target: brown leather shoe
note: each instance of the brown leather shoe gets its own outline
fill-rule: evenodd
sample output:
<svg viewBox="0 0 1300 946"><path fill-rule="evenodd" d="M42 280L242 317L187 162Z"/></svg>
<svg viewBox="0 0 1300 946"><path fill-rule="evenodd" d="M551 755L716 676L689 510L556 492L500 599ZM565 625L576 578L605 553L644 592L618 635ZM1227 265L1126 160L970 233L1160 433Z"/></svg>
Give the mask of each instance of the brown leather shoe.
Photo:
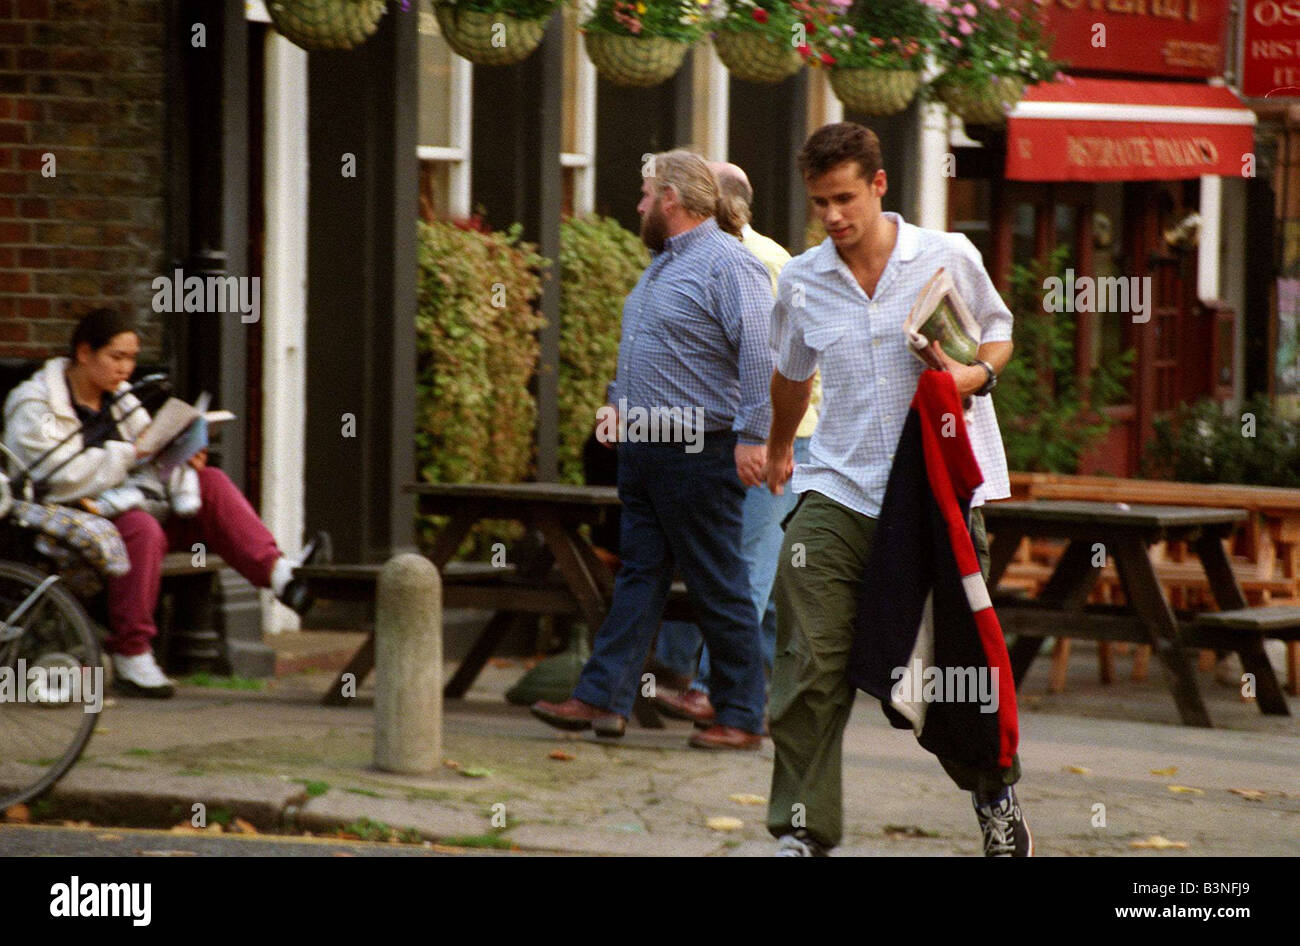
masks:
<svg viewBox="0 0 1300 946"><path fill-rule="evenodd" d="M672 718L693 721L699 728L706 728L714 723L716 714L707 694L697 690L687 690L681 693L666 691L658 693L654 699L655 705L663 714Z"/></svg>
<svg viewBox="0 0 1300 946"><path fill-rule="evenodd" d="M722 725L715 725L694 734L689 741L690 746L701 749L718 750L758 750L761 746L763 738L761 734L747 732L738 728Z"/></svg>
<svg viewBox="0 0 1300 946"><path fill-rule="evenodd" d="M558 704L545 701L538 701L530 707L530 712L537 718L561 730L577 731L593 728L597 735L607 737L621 737L624 733L626 725L626 718L586 703L575 698L571 698L563 703Z"/></svg>

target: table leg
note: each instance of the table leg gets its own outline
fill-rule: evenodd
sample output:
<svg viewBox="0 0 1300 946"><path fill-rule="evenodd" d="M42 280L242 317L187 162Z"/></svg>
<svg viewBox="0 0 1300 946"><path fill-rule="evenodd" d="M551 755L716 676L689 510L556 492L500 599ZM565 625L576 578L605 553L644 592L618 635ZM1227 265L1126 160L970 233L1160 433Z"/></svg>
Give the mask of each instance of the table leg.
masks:
<svg viewBox="0 0 1300 946"><path fill-rule="evenodd" d="M1170 671L1173 693L1183 724L1208 728L1213 726L1201 697L1185 651L1181 645L1176 619L1163 593L1144 544L1138 536L1126 535L1115 540L1110 551L1114 556L1131 606L1144 623L1154 651Z"/></svg>
<svg viewBox="0 0 1300 946"><path fill-rule="evenodd" d="M602 592L600 581L580 551L581 537L554 517L545 515L538 518L535 524L540 531L561 572L567 586L576 598L580 612L593 635L598 631L606 616L608 605Z"/></svg>
<svg viewBox="0 0 1300 946"><path fill-rule="evenodd" d="M506 611L498 611L493 616L466 656L461 662L451 680L445 684L443 694L446 699L461 699L472 685L499 643L513 626L515 613Z"/></svg>
<svg viewBox="0 0 1300 946"><path fill-rule="evenodd" d="M343 691L346 684L351 683L354 695L373 668L375 656L375 644L374 631L367 638L335 680L331 687L320 701L322 706L346 706L350 697L344 696ZM345 680L349 675L353 676L351 681Z"/></svg>
<svg viewBox="0 0 1300 946"><path fill-rule="evenodd" d="M1223 546L1220 533L1212 531L1205 531L1196 539L1195 548L1205 570L1212 594L1219 610L1234 610L1247 607L1247 602Z"/></svg>
<svg viewBox="0 0 1300 946"><path fill-rule="evenodd" d="M1036 599L1044 605L1065 610L1076 610L1082 607L1101 570L1091 565L1092 553L1090 543L1075 540L1067 546L1048 581ZM1019 687L1027 675L1044 642L1044 637L1023 635L1017 637L1008 650L1015 683ZM1062 692L1064 688L1064 667L1054 667L1053 677L1049 683L1049 692Z"/></svg>
<svg viewBox="0 0 1300 946"><path fill-rule="evenodd" d="M1006 527L1002 527L993 535L990 545L990 568L987 586L990 592L995 589L1013 558L1023 537L1023 532Z"/></svg>
<svg viewBox="0 0 1300 946"><path fill-rule="evenodd" d="M1046 638L1037 636L1021 635L1016 637L1009 648L1009 659L1016 688L1019 690L1033 662L1037 656Z"/></svg>
<svg viewBox="0 0 1300 946"><path fill-rule="evenodd" d="M474 514L456 514L451 517L449 521L439 533L436 539L429 558L440 572L456 554L465 538L479 518Z"/></svg>

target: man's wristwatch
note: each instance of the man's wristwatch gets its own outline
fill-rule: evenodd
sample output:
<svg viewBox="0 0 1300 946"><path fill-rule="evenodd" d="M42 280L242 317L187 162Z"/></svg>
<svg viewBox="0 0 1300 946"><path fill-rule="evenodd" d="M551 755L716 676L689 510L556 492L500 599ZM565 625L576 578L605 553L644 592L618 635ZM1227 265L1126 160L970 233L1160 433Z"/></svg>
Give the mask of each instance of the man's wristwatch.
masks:
<svg viewBox="0 0 1300 946"><path fill-rule="evenodd" d="M972 364L981 366L985 371L987 375L987 379L985 383L981 388L974 392L975 396L987 396L996 387L998 380L997 375L990 364L977 358Z"/></svg>

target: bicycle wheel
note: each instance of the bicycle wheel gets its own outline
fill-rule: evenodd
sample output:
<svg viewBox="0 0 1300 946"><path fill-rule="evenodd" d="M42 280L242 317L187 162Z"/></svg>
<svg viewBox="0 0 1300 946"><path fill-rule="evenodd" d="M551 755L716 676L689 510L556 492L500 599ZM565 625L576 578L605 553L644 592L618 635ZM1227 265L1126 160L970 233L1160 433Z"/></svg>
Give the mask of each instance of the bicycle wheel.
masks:
<svg viewBox="0 0 1300 946"><path fill-rule="evenodd" d="M0 561L0 810L36 797L55 783L75 762L91 737L104 696L104 675L95 628L78 599L57 582L41 587L51 577L34 568L13 562Z"/></svg>

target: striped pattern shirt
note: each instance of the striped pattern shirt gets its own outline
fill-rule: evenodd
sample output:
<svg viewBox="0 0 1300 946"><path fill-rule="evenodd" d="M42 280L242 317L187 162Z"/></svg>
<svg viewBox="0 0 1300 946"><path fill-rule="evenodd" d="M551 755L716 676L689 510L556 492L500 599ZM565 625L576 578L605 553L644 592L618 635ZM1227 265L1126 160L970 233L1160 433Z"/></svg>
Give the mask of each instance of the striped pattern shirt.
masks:
<svg viewBox="0 0 1300 946"><path fill-rule="evenodd" d="M772 290L767 268L740 241L720 230L712 217L667 241L664 250L656 255L624 302L616 380L608 387L607 400L614 405L647 410L681 408L688 419L702 407L705 431L734 430L742 443L761 444L766 440L770 418L769 388L773 365L769 336Z"/></svg>
<svg viewBox="0 0 1300 946"><path fill-rule="evenodd" d="M885 213L898 227L897 241L872 297L868 297L829 239L792 260L782 271L772 322L772 342L780 373L791 380L807 380L820 366L823 388L820 422L810 445L810 462L796 467L791 488L796 492L815 490L867 516L878 517L895 451L923 366L909 349L901 326L921 289L940 266L948 270L982 329L981 343L1011 340L1012 316L985 271L978 251L965 236L912 226L895 213ZM1006 459L991 396L976 397L966 419L971 445L985 481L972 497L972 506L1011 495Z"/></svg>

